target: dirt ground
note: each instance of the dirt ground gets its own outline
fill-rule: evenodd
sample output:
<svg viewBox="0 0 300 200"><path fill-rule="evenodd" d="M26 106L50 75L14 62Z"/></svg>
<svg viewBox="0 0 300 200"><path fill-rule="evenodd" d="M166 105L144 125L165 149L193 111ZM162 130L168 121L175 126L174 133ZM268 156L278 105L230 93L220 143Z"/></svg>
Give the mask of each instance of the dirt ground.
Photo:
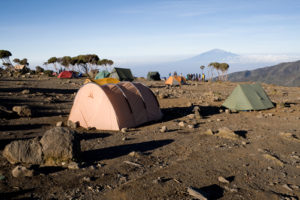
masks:
<svg viewBox="0 0 300 200"><path fill-rule="evenodd" d="M82 160L80 164L80 169L74 170L58 167L43 167L31 166L36 175L29 177L14 178L10 173L15 166L11 164L1 155L5 145L14 140L41 137L45 131L55 126L58 121L66 122L76 93L85 79L58 79L54 77L8 78L0 77L0 104L10 110L16 105L28 105L34 112L32 117L0 118L0 173L2 177L0 181L0 199L128 199L132 200L151 199L194 199L187 191L187 187L192 187L204 194L210 199L300 199L300 88L293 87L289 88L271 85L262 85L272 101L280 105L269 110L248 112L228 113L220 111L220 106L237 84L229 82L223 83L213 82L200 83L192 82L181 87L167 88L162 81L154 82L139 80L149 86L157 96L164 116L163 120L131 129L127 133L107 131L89 130L77 128L81 140ZM225 126L236 133L239 138L225 138L217 135L211 135L207 133L208 128L214 132ZM195 106L199 106L202 119L197 119L189 117ZM223 183L218 180L219 176L227 179L230 183ZM167 126L168 132L160 132L161 126ZM183 128L177 124L182 121L186 123ZM159 98L160 94L165 94L166 98ZM29 94L23 94L25 89L29 90ZM128 164L127 160L137 165ZM283 132L288 134L279 134Z"/></svg>

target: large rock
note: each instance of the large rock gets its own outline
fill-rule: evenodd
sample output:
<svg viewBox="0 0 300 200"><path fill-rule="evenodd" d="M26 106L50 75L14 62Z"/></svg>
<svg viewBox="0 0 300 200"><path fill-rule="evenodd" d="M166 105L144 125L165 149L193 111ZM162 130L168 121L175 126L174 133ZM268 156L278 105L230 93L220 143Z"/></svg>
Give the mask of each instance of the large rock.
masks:
<svg viewBox="0 0 300 200"><path fill-rule="evenodd" d="M36 139L14 141L7 145L6 146L3 152L3 156L6 157L9 162L13 164L17 163L38 164L42 164L42 148L37 138L34 138Z"/></svg>
<svg viewBox="0 0 300 200"><path fill-rule="evenodd" d="M79 154L80 150L80 141L76 139L78 138L76 136L76 132L67 128L59 127L55 127L45 132L44 136L41 138L40 142L42 145L42 149L44 157L44 164L47 165L62 165L62 163L68 163L73 161L74 160L78 159Z"/></svg>

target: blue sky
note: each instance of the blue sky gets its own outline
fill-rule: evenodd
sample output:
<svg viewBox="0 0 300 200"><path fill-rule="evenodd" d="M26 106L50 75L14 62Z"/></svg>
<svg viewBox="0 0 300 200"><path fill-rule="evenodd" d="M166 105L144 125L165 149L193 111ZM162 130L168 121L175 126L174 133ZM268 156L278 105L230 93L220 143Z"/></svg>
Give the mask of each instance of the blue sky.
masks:
<svg viewBox="0 0 300 200"><path fill-rule="evenodd" d="M22 58L26 57L32 63L45 61L52 56L58 57L68 55L73 56L86 53L95 53L101 57L111 59L118 63L146 62L152 59L162 60L192 56L216 48L239 54L300 54L300 0L195 0L175 1L153 0L146 1L138 0L124 1L84 0L12 0L6 1L2 0L0 16L0 49L5 49L11 51L14 57Z"/></svg>

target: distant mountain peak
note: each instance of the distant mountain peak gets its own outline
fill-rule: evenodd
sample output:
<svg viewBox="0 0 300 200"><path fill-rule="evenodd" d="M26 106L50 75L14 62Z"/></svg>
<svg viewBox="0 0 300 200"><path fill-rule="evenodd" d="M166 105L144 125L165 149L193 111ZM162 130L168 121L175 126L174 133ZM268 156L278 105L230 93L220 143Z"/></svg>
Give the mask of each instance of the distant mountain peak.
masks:
<svg viewBox="0 0 300 200"><path fill-rule="evenodd" d="M195 56L191 58L186 59L183 61L198 62L202 62L203 64L211 62L225 62L232 59L233 58L238 57L239 55L226 51L219 49L213 49L211 50L210 50Z"/></svg>
<svg viewBox="0 0 300 200"><path fill-rule="evenodd" d="M237 54L231 53L231 52L220 49L215 48L215 49L210 50L205 52L199 55L211 54L220 55L238 56Z"/></svg>

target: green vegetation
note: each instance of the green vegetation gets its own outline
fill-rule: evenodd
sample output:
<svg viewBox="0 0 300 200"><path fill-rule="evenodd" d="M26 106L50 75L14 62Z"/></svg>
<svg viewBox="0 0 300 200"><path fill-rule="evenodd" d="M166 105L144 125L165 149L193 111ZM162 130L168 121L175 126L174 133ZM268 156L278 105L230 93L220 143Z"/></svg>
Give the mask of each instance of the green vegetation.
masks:
<svg viewBox="0 0 300 200"><path fill-rule="evenodd" d="M17 58L13 59L13 62L20 65L29 66L29 64L27 58L24 58L21 60Z"/></svg>
<svg viewBox="0 0 300 200"><path fill-rule="evenodd" d="M12 64L9 58L11 56L12 56L11 52L7 50L0 50L0 59L2 60L2 64L7 67L12 67Z"/></svg>
<svg viewBox="0 0 300 200"><path fill-rule="evenodd" d="M90 72L96 69L100 66L109 66L113 65L114 61L107 59L102 59L102 60L95 54L88 54L84 55L79 55L74 57L66 56L58 58L57 57L53 57L49 58L47 62L44 63L45 65L49 64L53 64L56 71L58 71L57 66L57 65L61 65L60 70L62 70L62 67L66 70L82 71L83 72L89 76L89 72Z"/></svg>
<svg viewBox="0 0 300 200"><path fill-rule="evenodd" d="M211 81L214 76L214 70L216 70L218 75L218 80L221 81L221 80L226 81L227 79L227 72L229 68L229 65L227 63L223 63L213 62L208 65L208 66L210 69L210 79Z"/></svg>

